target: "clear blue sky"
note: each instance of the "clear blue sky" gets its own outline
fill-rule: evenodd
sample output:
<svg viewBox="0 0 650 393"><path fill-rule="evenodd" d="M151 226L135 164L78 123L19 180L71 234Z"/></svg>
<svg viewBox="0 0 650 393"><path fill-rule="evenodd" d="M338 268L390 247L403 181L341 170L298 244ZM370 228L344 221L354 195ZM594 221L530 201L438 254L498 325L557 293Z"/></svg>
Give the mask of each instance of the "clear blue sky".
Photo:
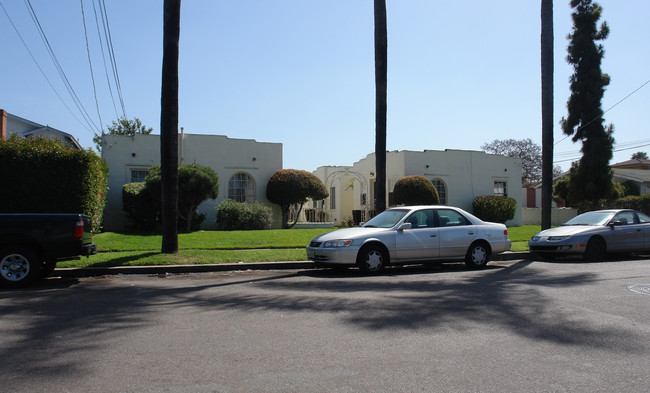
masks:
<svg viewBox="0 0 650 393"><path fill-rule="evenodd" d="M349 165L374 151L373 3L369 0L287 0L187 1L182 2L180 57L180 124L187 133L216 134L283 144L283 167L311 170L323 165ZM540 40L540 1L518 0L446 2L429 0L387 0L389 49L388 100L388 150L461 149L479 150L482 144L496 139L529 138L541 145ZM67 92L41 40L24 1L0 0L45 74L75 116L61 102L35 64L1 8L0 13L0 107L8 112L67 132L80 139L82 146L91 147L93 134ZM159 134L162 44L162 0L105 1L127 117L137 117ZM97 127L104 127L123 113L115 91L115 110L108 88L91 0L83 0L101 118L97 114L79 1L29 0L74 91ZM601 0L603 18L611 27L610 36L603 44L607 53L601 68L612 78L602 105L606 111L650 79L650 0ZM579 155L580 146L563 137L559 124L569 95L568 79L572 71L565 59L568 33L571 27L569 0L555 2L555 159L565 170ZM650 102L650 83L606 113L606 122L615 125L616 151L613 162L625 161L636 151L650 152L647 115Z"/></svg>

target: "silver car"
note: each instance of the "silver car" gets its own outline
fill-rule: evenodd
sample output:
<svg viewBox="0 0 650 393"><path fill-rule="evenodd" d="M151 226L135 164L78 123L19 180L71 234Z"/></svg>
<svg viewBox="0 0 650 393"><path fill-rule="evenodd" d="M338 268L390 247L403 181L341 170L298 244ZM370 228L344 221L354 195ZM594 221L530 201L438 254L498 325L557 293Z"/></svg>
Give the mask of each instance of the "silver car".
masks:
<svg viewBox="0 0 650 393"><path fill-rule="evenodd" d="M511 244L506 226L502 224L485 222L459 208L447 206L412 206L394 208L386 210L359 227L338 230L315 237L307 248L308 259L320 265L332 266L341 265L357 265L363 272L371 274L378 273L388 264L418 263L435 260L464 260L467 265L473 268L485 268L491 254L501 253L510 249Z"/></svg>
<svg viewBox="0 0 650 393"><path fill-rule="evenodd" d="M542 231L532 236L529 242L529 248L530 252L546 259L551 259L559 255L575 254L582 255L585 259L595 261L602 260L607 253L624 252L650 252L650 217L634 210L618 209L588 212L578 215L561 226Z"/></svg>

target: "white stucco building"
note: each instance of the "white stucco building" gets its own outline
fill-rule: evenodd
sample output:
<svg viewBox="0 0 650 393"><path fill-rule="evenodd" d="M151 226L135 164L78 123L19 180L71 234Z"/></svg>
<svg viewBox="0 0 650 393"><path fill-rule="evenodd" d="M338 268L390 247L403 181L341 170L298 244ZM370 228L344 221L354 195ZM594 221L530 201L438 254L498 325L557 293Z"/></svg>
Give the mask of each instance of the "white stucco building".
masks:
<svg viewBox="0 0 650 393"><path fill-rule="evenodd" d="M481 151L449 150L441 151L435 150L413 151L387 151L387 204L392 207L392 192L396 182L402 177L410 175L421 175L431 180L439 193L441 204L455 206L473 212L472 203L475 197L486 195L498 195L511 197L518 202L515 217L506 224L516 226L521 225L522 190L521 185L522 170L520 159L490 154ZM321 179L331 195L324 202L310 202L307 207L306 218L311 219L310 215L325 214L336 226L353 217L353 211L360 211L362 221L366 220L370 212L374 210L375 160L375 154L373 153L350 166L328 166L320 167L313 173Z"/></svg>
<svg viewBox="0 0 650 393"><path fill-rule="evenodd" d="M215 200L209 200L200 205L199 212L207 216L201 227L213 230L216 226L216 205L227 198L245 202L257 201L272 208L274 219L273 228L280 228L280 210L278 206L269 202L266 198L266 184L275 171L282 169L282 144L262 142L248 139L235 139L219 135L180 134L179 135L179 163L194 163L212 168L219 175L219 197ZM120 230L127 227L128 220L122 208L122 188L125 183L144 181L148 170L152 166L160 163L160 135L145 135L140 134L133 136L105 135L102 144L102 155L109 168L107 203L104 212L104 230Z"/></svg>

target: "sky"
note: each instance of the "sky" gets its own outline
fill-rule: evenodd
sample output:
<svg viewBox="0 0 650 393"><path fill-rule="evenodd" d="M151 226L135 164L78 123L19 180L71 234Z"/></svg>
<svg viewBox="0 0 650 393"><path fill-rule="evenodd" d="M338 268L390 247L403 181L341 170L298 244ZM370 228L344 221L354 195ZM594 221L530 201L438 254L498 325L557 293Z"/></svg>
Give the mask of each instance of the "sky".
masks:
<svg viewBox="0 0 650 393"><path fill-rule="evenodd" d="M374 97L373 1L369 0L210 0L182 1L179 67L179 127L192 134L211 134L283 144L283 167L313 171L323 165L351 165L374 151L375 136ZM479 1L387 0L388 36L388 89L387 150L413 150L476 149L496 139L530 139L541 146L540 1L520 0ZM92 138L119 117L138 118L159 135L163 20L161 0L112 0L104 2L122 99L120 100L105 41L98 39L99 0L65 1L37 0L0 0L0 107L10 113L73 134L84 147L93 147ZM624 161L637 151L650 152L650 135L646 118L650 101L650 2L646 0L599 0L611 32L603 43L605 54L601 69L612 77L602 103L606 124L614 124L616 145L612 163ZM580 145L563 135L559 123L566 111L572 67L566 62L567 35L572 29L569 0L554 2L554 161L564 169L580 157ZM29 12L30 5L86 117L68 93Z"/></svg>

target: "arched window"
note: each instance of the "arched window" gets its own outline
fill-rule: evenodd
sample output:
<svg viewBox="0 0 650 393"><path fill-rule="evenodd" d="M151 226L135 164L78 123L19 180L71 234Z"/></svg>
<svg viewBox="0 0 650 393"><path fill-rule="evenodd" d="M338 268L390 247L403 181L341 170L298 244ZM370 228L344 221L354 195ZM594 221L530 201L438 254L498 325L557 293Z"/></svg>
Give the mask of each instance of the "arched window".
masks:
<svg viewBox="0 0 650 393"><path fill-rule="evenodd" d="M240 172L232 176L228 184L228 198L238 202L255 202L255 184L253 178L246 173Z"/></svg>
<svg viewBox="0 0 650 393"><path fill-rule="evenodd" d="M435 179L431 180L438 193L439 197L439 203L442 205L447 205L447 188L445 182L440 179Z"/></svg>

